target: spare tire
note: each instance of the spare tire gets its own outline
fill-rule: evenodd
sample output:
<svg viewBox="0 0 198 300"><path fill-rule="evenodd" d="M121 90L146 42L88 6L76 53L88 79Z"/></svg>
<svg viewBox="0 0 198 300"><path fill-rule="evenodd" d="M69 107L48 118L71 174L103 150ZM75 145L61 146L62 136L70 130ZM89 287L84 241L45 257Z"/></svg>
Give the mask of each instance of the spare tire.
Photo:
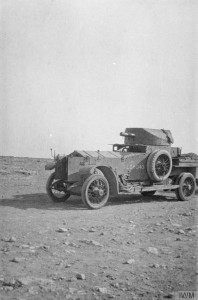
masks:
<svg viewBox="0 0 198 300"><path fill-rule="evenodd" d="M172 168L172 159L170 153L166 150L154 150L149 156L147 162L147 172L149 176L152 181L157 182L165 180L168 178L171 172Z"/></svg>

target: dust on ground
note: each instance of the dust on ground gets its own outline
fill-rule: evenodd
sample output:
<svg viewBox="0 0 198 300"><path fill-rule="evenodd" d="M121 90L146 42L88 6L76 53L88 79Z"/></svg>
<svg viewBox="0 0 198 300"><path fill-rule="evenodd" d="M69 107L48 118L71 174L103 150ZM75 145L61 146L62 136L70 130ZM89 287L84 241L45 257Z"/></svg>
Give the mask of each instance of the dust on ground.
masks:
<svg viewBox="0 0 198 300"><path fill-rule="evenodd" d="M107 299L174 299L174 291L197 291L197 225L197 195L189 202L177 201L174 192L159 193L151 197L144 197L138 194L120 199L111 199L106 206L99 210L88 210L83 204L80 197L72 197L64 203L53 203L46 194L45 185L50 172L44 170L44 166L50 160L44 159L5 157L0 157L0 218L1 222L0 253L1 258L0 289L0 299L28 300L33 299L78 299L82 300Z"/></svg>

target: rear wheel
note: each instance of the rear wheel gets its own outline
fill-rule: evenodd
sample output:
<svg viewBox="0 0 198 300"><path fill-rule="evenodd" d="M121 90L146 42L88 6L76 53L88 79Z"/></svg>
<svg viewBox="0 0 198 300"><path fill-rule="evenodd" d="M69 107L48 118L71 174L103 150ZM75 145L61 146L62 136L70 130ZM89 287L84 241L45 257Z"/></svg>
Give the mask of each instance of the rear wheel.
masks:
<svg viewBox="0 0 198 300"><path fill-rule="evenodd" d="M176 181L176 184L179 184L179 186L175 191L177 198L178 199L184 201L192 200L190 199L194 196L196 187L196 182L194 176L190 173L183 173L179 176L178 177Z"/></svg>
<svg viewBox="0 0 198 300"><path fill-rule="evenodd" d="M98 175L92 175L86 179L82 187L82 189L81 193L83 202L88 208L93 209L98 209L102 207L107 203L109 196L109 185L107 180L104 176Z"/></svg>
<svg viewBox="0 0 198 300"><path fill-rule="evenodd" d="M144 196L153 196L154 195L156 191L144 191L140 193Z"/></svg>
<svg viewBox="0 0 198 300"><path fill-rule="evenodd" d="M70 193L66 191L67 186L65 182L61 180L56 180L55 177L55 172L49 176L46 186L46 189L47 193L52 200L52 201L57 202L63 202L67 200L70 196Z"/></svg>

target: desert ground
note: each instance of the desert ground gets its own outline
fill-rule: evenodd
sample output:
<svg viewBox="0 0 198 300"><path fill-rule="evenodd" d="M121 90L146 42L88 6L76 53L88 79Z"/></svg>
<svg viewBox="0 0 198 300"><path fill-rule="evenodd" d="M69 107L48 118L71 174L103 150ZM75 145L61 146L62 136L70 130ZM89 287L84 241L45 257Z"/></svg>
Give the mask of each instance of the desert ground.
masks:
<svg viewBox="0 0 198 300"><path fill-rule="evenodd" d="M44 166L51 159L4 157L0 157L0 255L1 259L0 270L0 299L26 300L33 299L66 299L93 300L99 299L134 300L174 299L174 291L197 291L197 277L198 273L197 264L197 193L190 202L177 201L174 192L159 192L151 197L144 197L138 194L120 199L111 199L106 206L99 210L88 210L83 204L80 197L71 197L64 203L53 203L48 197L45 190L46 181L51 172L45 171Z"/></svg>

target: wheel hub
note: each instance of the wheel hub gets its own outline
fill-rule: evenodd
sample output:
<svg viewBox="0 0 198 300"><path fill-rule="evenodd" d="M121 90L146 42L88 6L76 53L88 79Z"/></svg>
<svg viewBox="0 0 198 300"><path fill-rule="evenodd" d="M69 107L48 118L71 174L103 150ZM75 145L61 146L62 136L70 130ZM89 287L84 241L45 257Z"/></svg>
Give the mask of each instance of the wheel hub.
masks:
<svg viewBox="0 0 198 300"><path fill-rule="evenodd" d="M189 191L193 188L192 187L188 182L187 187Z"/></svg>
<svg viewBox="0 0 198 300"><path fill-rule="evenodd" d="M104 196L104 192L103 189L97 188L99 187L94 187L93 192L95 195L102 197Z"/></svg>
<svg viewBox="0 0 198 300"><path fill-rule="evenodd" d="M162 172L165 173L167 171L167 167L165 163L163 163L159 162L157 165L157 169Z"/></svg>
<svg viewBox="0 0 198 300"><path fill-rule="evenodd" d="M104 196L104 191L101 189L99 189L99 196L102 197Z"/></svg>

